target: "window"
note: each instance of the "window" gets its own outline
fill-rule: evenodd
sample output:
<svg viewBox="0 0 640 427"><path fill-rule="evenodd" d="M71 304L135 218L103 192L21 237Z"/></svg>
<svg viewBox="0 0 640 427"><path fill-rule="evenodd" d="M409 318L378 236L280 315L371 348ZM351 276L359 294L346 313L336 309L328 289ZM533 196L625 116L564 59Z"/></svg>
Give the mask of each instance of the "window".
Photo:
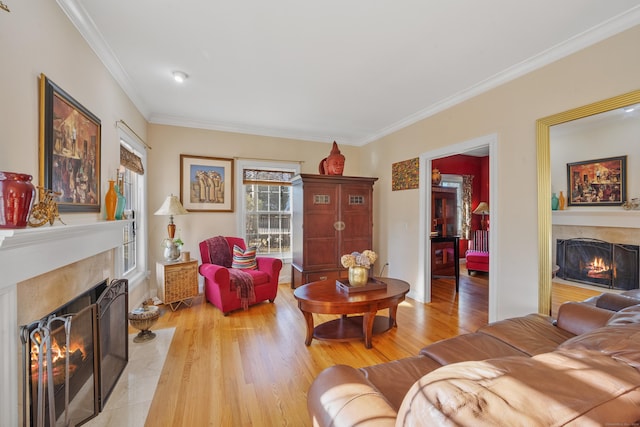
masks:
<svg viewBox="0 0 640 427"><path fill-rule="evenodd" d="M462 225L463 219L462 209L463 207L462 193L463 177L460 175L446 174L442 174L441 186L445 187L449 187L456 188L457 206L456 219L457 217L457 224L456 226L459 234L463 229Z"/></svg>
<svg viewBox="0 0 640 427"><path fill-rule="evenodd" d="M121 272L125 275L135 270L137 263L136 252L137 248L136 235L136 220L135 216L137 209L133 209L136 205L136 199L138 195L136 190L138 178L136 173L121 166L119 173L118 180L119 189L125 198L125 218L134 220L125 226L123 236L123 250L121 256L121 260L123 271Z"/></svg>
<svg viewBox="0 0 640 427"><path fill-rule="evenodd" d="M239 162L239 169L242 175L242 195L241 224L243 224L242 234L248 246L257 246L257 253L286 259L291 257L291 219L292 215L291 202L291 180L297 172L297 165L291 169L286 167L262 164L261 165Z"/></svg>
<svg viewBox="0 0 640 427"><path fill-rule="evenodd" d="M119 276L129 279L130 287L136 286L133 282L137 282L143 279L146 271L146 249L143 244L146 231L146 226L142 220L144 218L146 183L144 173L144 164L146 164L146 154L142 145L120 129L120 166L118 170L117 183L125 199L124 217L132 221L124 223L123 232L123 243L118 255Z"/></svg>

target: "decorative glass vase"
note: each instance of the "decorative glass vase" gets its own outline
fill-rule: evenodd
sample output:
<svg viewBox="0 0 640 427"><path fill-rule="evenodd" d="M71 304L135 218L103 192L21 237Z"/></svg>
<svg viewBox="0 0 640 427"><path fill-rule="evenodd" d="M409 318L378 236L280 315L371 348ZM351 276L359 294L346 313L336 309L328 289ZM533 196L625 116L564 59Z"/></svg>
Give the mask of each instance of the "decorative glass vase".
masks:
<svg viewBox="0 0 640 427"><path fill-rule="evenodd" d="M561 192L560 190L558 200L559 198L559 205L558 209L560 210L564 210L565 208L566 199L562 191Z"/></svg>
<svg viewBox="0 0 640 427"><path fill-rule="evenodd" d="M126 200L122 193L122 191L118 185L115 185L114 187L117 194L117 206L115 214L115 220L119 220L123 219L123 215L126 203Z"/></svg>
<svg viewBox="0 0 640 427"><path fill-rule="evenodd" d="M559 200L555 193L552 193L551 202L551 207L553 211L558 210L559 204Z"/></svg>
<svg viewBox="0 0 640 427"><path fill-rule="evenodd" d="M368 283L368 279L369 269L365 267L361 266L353 266L349 267L349 271L348 275L350 286L363 286Z"/></svg>
<svg viewBox="0 0 640 427"><path fill-rule="evenodd" d="M117 208L118 196L115 190L115 180L109 180L109 188L105 196L105 200L106 220L115 220L115 213Z"/></svg>
<svg viewBox="0 0 640 427"><path fill-rule="evenodd" d="M8 172L0 172L0 228L26 228L35 195L35 187L31 182L32 176L27 174Z"/></svg>

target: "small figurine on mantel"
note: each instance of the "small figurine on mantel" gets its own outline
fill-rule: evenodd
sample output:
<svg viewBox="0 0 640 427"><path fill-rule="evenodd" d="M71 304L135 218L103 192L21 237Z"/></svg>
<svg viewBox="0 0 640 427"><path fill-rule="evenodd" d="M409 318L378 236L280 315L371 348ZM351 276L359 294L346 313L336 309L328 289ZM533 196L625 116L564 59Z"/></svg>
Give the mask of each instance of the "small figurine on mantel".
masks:
<svg viewBox="0 0 640 427"><path fill-rule="evenodd" d="M340 151L336 142L334 140L330 155L322 160L319 165L319 173L325 175L342 175L343 173L345 161L345 157Z"/></svg>

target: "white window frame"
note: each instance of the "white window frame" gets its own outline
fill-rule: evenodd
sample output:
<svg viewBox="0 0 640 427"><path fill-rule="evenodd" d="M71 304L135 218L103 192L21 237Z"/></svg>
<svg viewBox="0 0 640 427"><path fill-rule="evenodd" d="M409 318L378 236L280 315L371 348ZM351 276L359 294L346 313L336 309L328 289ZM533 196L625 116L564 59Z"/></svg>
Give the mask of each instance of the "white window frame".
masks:
<svg viewBox="0 0 640 427"><path fill-rule="evenodd" d="M261 169L279 171L293 171L294 176L300 173L300 164L296 162L288 162L242 159L236 160L236 177L235 182L239 183L236 187L236 200L238 201L237 230L237 235L242 237L246 242L246 231L245 227L246 211L246 201L244 195L243 169ZM280 256L273 254L269 256L280 258L284 263L291 262L291 254L284 256ZM293 234L296 231L292 229L291 232L293 240Z"/></svg>
<svg viewBox="0 0 640 427"><path fill-rule="evenodd" d="M137 184L137 205L135 208L135 213L136 231L135 235L136 241L136 267L130 271L125 273L123 263L123 245L117 251L116 273L118 278L126 278L129 282L129 292L136 287L146 281L149 275L148 265L147 224L146 220L147 214L147 174L142 175L138 175ZM130 134L122 128L118 127L118 134L120 144L140 157L144 170L147 171L147 156L145 147L134 135Z"/></svg>
<svg viewBox="0 0 640 427"><path fill-rule="evenodd" d="M459 235L462 231L462 197L463 183L464 183L462 175L454 174L442 174L441 186L446 187L452 188L456 188L457 218L457 234Z"/></svg>

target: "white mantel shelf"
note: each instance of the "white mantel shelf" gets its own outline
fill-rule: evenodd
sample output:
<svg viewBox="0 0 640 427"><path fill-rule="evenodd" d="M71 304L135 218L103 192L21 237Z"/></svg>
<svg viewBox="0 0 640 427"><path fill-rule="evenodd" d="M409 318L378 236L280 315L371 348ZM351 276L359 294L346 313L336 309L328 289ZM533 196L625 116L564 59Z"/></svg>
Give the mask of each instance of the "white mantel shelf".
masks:
<svg viewBox="0 0 640 427"><path fill-rule="evenodd" d="M635 228L640 228L640 210L624 210L621 208L618 210L591 210L587 208L571 208L571 209L552 211L552 225L559 225L583 226L606 227Z"/></svg>
<svg viewBox="0 0 640 427"><path fill-rule="evenodd" d="M112 249L121 245L123 241L123 228L130 220L104 221L71 225L58 224L36 228L14 229L0 229L0 270L2 274L0 278L0 289L97 254Z"/></svg>

